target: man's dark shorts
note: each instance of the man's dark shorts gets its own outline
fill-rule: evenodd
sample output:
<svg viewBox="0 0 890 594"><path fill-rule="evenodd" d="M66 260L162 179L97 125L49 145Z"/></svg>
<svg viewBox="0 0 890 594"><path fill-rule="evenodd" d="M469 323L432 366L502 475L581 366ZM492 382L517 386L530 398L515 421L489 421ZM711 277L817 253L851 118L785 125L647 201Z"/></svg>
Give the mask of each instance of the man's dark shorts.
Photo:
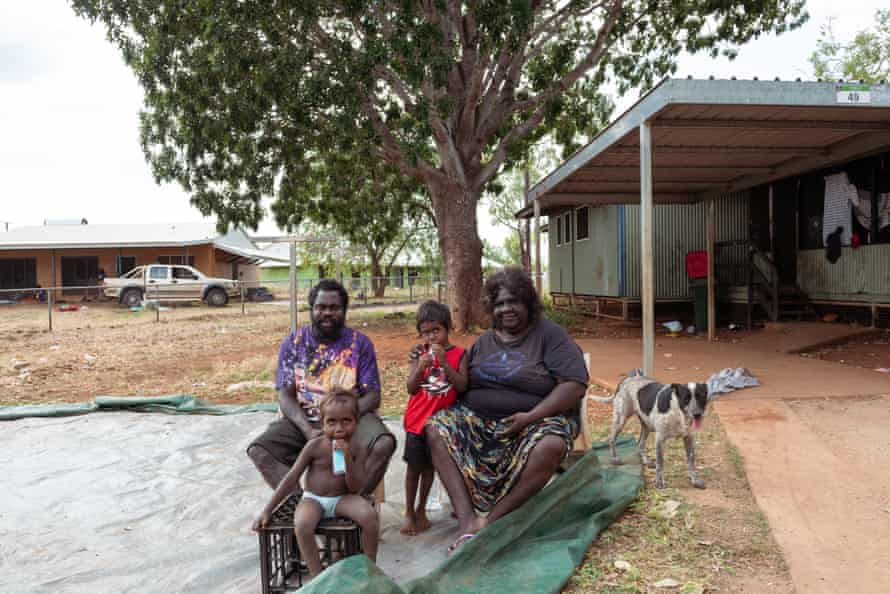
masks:
<svg viewBox="0 0 890 594"><path fill-rule="evenodd" d="M431 454L425 435L406 432L403 459L409 466L422 469L432 468Z"/></svg>
<svg viewBox="0 0 890 594"><path fill-rule="evenodd" d="M248 450L255 445L263 448L276 460L289 467L294 464L300 452L307 443L307 439L295 424L283 416L269 425L265 432L258 437L248 446ZM395 438L376 414L368 413L361 416L354 438L359 443L370 449L382 435L390 435L395 443ZM314 427L319 428L318 423L313 423Z"/></svg>

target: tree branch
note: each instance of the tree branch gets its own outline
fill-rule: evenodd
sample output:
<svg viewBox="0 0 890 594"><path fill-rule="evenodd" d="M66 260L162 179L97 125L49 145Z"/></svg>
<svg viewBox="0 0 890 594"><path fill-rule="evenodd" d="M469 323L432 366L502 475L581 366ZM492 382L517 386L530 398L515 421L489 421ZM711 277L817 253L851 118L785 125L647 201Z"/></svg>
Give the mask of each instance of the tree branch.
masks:
<svg viewBox="0 0 890 594"><path fill-rule="evenodd" d="M615 24L623 11L624 0L615 0L605 18L603 23L597 33L596 41L590 51L582 61L559 80L549 86L547 90L525 101L517 102L513 105L510 111L514 113L535 110L551 98L562 93L570 87L596 63L600 60L602 56L610 46L608 39Z"/></svg>

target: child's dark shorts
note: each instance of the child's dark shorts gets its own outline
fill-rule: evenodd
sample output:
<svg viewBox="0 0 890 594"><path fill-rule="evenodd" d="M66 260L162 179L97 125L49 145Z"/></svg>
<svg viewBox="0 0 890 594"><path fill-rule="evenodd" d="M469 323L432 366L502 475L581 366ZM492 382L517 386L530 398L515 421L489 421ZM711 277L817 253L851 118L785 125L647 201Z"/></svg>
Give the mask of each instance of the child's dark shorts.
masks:
<svg viewBox="0 0 890 594"><path fill-rule="evenodd" d="M421 434L406 432L405 437L405 444L403 458L406 464L412 467L425 469L432 468L432 461L429 446L425 436Z"/></svg>

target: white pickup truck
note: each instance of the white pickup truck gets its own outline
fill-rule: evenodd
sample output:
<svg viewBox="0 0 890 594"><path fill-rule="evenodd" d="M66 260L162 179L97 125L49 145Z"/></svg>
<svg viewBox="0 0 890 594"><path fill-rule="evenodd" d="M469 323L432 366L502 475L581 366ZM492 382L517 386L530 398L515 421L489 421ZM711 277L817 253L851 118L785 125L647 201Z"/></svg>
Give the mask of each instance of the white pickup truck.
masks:
<svg viewBox="0 0 890 594"><path fill-rule="evenodd" d="M182 265L171 265L153 264L138 266L118 278L106 278L103 282L103 290L106 297L117 299L123 306L132 307L138 305L145 299L169 302L176 301L203 301L212 306L225 306L230 298L239 295L240 290L237 281L226 279L208 277L193 267Z"/></svg>

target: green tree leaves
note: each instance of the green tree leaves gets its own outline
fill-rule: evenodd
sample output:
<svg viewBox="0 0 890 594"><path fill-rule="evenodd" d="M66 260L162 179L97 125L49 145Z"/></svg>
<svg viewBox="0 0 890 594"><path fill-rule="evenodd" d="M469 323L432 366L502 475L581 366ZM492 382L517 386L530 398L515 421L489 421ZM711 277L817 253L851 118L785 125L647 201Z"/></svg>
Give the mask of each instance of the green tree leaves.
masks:
<svg viewBox="0 0 890 594"><path fill-rule="evenodd" d="M873 83L890 80L890 9L876 10L874 28L860 31L847 44L836 39L830 21L824 26L816 49L812 54L810 59L816 76L828 80L860 80Z"/></svg>

